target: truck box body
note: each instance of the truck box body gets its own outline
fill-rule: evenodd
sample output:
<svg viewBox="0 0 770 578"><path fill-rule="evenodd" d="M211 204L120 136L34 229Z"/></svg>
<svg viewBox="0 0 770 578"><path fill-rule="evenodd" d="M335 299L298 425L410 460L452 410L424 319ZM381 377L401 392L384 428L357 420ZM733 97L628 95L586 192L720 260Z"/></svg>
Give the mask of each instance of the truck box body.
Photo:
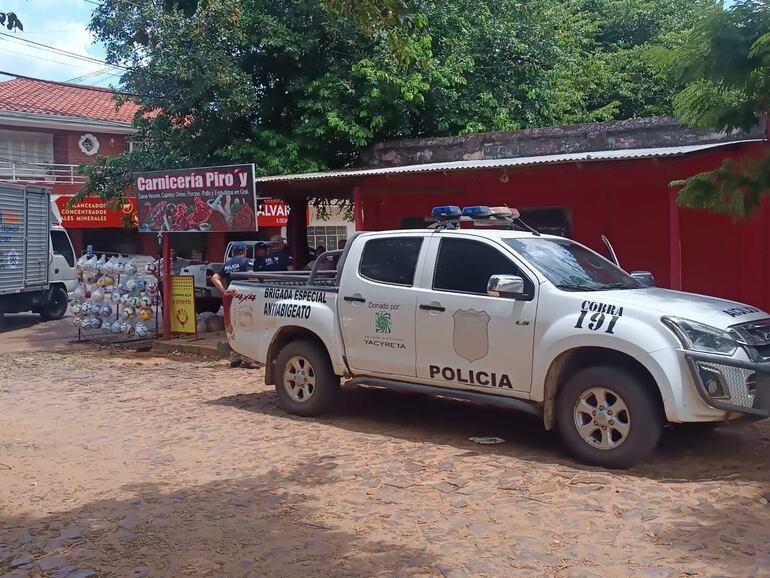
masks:
<svg viewBox="0 0 770 578"><path fill-rule="evenodd" d="M50 191L38 187L22 186L0 183L0 295L47 289L49 280L48 275L50 215Z"/></svg>

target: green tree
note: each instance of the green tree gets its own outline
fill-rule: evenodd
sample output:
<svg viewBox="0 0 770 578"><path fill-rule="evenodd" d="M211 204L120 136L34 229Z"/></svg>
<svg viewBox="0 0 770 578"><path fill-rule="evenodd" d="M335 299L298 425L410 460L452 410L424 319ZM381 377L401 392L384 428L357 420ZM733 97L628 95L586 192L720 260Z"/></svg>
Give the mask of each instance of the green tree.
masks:
<svg viewBox="0 0 770 578"><path fill-rule="evenodd" d="M670 112L673 90L658 78L646 79L651 67L639 63L638 51L683 31L699 6L710 5L712 0L531 0L525 4L517 0L241 0L103 0L94 13L91 28L106 48L108 62L128 66L119 88L143 106L137 121L146 149L114 159L105 159L84 170L90 177L85 193L109 197L122 195L133 171L202 164L253 161L263 174L311 171L353 165L367 145L382 139L463 134L471 132L506 130Z"/></svg>
<svg viewBox="0 0 770 578"><path fill-rule="evenodd" d="M765 120L763 113L770 111L770 2L766 0L740 0L727 9L714 10L694 28L683 45L676 50L658 51L655 55L656 61L664 65L676 81L686 83L686 87L674 97L674 108L677 118L690 125L730 130L738 128L746 130ZM735 218L747 218L759 207L763 196L770 192L770 154L760 158L745 158L738 161L726 160L718 169L699 174L672 184L682 187L679 194L680 205L729 214Z"/></svg>

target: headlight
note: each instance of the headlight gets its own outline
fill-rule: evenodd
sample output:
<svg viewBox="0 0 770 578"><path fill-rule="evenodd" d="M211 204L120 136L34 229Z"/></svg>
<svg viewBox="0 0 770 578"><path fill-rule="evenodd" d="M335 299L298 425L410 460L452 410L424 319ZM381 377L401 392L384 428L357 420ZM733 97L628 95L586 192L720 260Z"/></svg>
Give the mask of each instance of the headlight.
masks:
<svg viewBox="0 0 770 578"><path fill-rule="evenodd" d="M725 331L703 324L688 320L667 316L660 319L666 326L673 331L685 349L706 353L712 353L724 355L732 355L738 350L738 343Z"/></svg>

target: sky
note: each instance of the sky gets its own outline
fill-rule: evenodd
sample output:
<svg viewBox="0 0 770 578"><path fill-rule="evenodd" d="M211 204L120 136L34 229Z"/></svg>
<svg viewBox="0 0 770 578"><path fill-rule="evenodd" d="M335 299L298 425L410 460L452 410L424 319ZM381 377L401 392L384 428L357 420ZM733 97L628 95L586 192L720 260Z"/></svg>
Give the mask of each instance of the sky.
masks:
<svg viewBox="0 0 770 578"><path fill-rule="evenodd" d="M15 12L23 24L24 32L9 32L3 27L0 32L14 37L0 35L0 70L51 80L66 81L104 69L106 65L83 61L26 44L21 38L101 60L105 57L103 47L94 43L93 37L87 28L94 5L84 0L0 0L0 11ZM111 69L103 74L83 80L85 84L107 86L117 83L118 77L107 75L118 71ZM0 81L7 80L8 76L0 76Z"/></svg>

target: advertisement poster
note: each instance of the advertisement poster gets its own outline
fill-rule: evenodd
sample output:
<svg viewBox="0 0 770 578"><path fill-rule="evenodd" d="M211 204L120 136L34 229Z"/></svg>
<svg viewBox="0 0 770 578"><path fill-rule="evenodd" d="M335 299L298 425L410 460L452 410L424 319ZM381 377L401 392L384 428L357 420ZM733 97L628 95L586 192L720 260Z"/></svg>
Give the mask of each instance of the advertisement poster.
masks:
<svg viewBox="0 0 770 578"><path fill-rule="evenodd" d="M197 334L197 321L195 309L194 290L194 276L171 276L171 333Z"/></svg>
<svg viewBox="0 0 770 578"><path fill-rule="evenodd" d="M287 226L289 215L289 207L281 199L259 199L258 203L257 222L260 227L280 227Z"/></svg>
<svg viewBox="0 0 770 578"><path fill-rule="evenodd" d="M118 210L113 210L108 207L105 200L98 197L85 197L68 209L68 204L72 197L68 194L56 197L55 202L61 218L61 224L68 228L124 228L124 218L129 218L136 227L136 198L128 197Z"/></svg>
<svg viewBox="0 0 770 578"><path fill-rule="evenodd" d="M253 164L207 167L138 173L134 175L134 190L138 206L139 232L204 232L257 231L256 210L256 199Z"/></svg>

